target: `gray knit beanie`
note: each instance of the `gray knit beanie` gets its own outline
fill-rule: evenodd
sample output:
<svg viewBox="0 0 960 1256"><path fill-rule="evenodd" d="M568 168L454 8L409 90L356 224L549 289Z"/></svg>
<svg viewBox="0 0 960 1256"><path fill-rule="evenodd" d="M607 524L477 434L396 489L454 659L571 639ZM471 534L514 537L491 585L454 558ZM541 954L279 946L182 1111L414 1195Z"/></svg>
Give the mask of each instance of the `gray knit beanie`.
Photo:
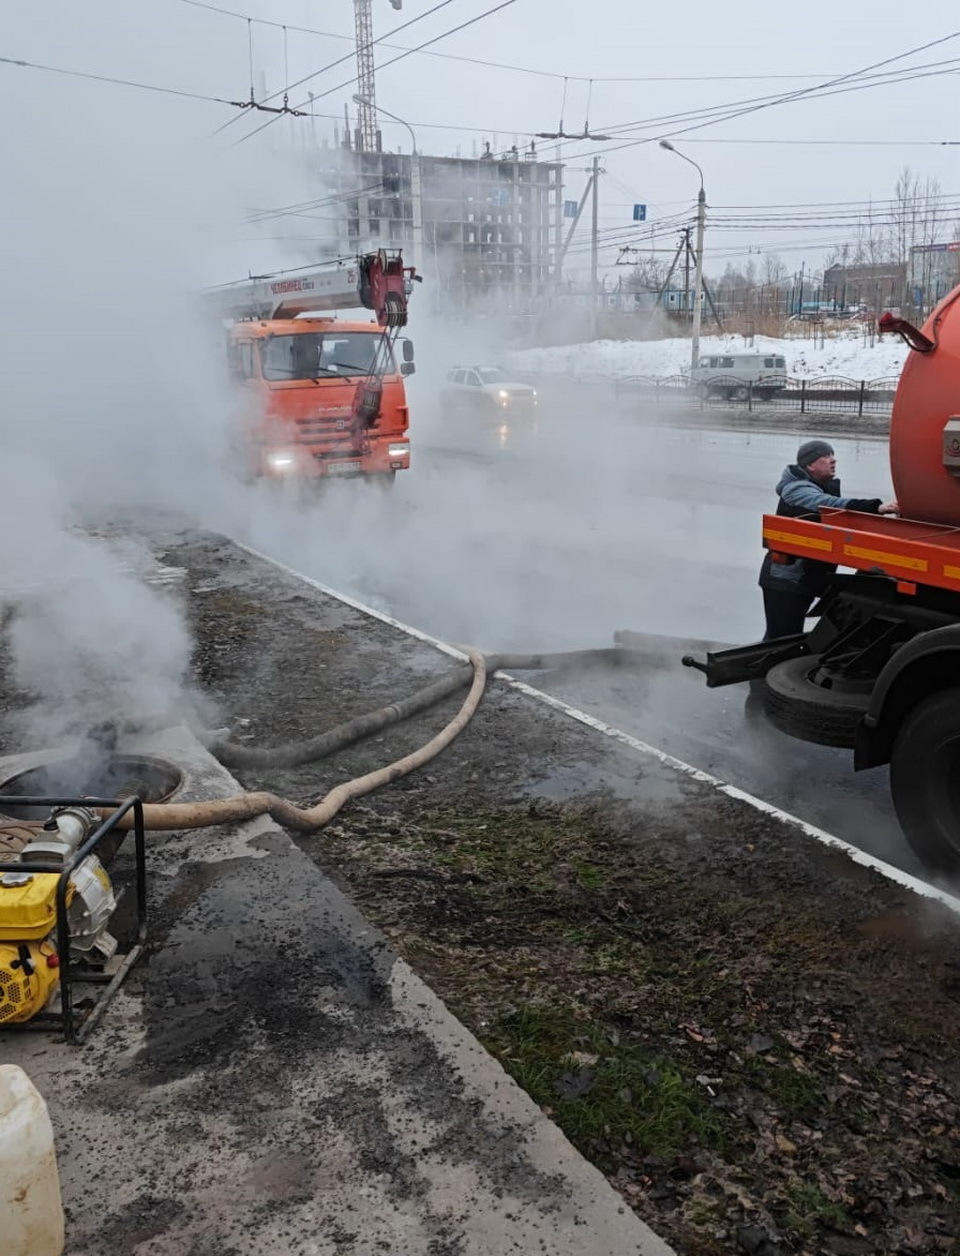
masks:
<svg viewBox="0 0 960 1256"><path fill-rule="evenodd" d="M796 461L798 466L805 469L820 458L826 456L831 456L835 453L833 447L823 439L814 439L804 442L798 449Z"/></svg>

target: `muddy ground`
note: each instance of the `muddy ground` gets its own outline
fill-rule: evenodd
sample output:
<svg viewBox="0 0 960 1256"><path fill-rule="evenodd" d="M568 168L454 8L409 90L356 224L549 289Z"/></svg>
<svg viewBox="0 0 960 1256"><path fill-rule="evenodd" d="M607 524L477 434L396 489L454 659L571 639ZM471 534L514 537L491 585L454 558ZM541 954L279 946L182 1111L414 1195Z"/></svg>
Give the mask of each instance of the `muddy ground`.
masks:
<svg viewBox="0 0 960 1256"><path fill-rule="evenodd" d="M680 1252L690 1256L960 1252L960 950L957 918L740 802L663 767L495 680L471 724L447 752L423 769L347 808L321 833L296 839L619 1190L627 1202ZM194 679L244 746L293 744L416 690L451 668L444 656L216 539L173 532L156 540L159 560L188 571L183 594L196 638ZM460 705L457 697L399 727L383 731L321 763L284 771L234 770L248 788L267 787L297 802L313 802L333 785L391 761L426 741ZM19 713L31 697L4 686L1 749L22 749Z"/></svg>

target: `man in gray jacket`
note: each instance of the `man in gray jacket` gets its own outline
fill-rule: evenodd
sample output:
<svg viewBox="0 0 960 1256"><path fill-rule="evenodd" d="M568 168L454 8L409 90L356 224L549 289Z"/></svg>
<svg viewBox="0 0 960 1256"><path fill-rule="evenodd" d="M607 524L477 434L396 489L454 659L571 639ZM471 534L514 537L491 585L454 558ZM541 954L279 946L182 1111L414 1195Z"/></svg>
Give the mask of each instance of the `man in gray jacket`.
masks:
<svg viewBox="0 0 960 1256"><path fill-rule="evenodd" d="M785 468L776 489L779 500L776 514L783 516L818 519L820 507L830 507L878 514L897 514L897 501L883 502L880 498L862 499L841 496L840 482L836 475L836 459L832 446L824 440L812 439L800 445L795 463ZM834 565L800 557L774 555L767 551L761 568L759 582L763 595L766 620L765 640L803 633L807 611L823 591L836 569Z"/></svg>

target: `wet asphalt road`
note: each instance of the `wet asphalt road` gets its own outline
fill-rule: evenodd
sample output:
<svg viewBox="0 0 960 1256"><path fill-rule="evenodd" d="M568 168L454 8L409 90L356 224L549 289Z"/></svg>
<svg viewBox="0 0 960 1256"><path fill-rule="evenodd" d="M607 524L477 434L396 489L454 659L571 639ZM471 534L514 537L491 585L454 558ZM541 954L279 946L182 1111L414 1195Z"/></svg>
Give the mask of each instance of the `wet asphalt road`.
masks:
<svg viewBox="0 0 960 1256"><path fill-rule="evenodd" d="M610 646L616 629L742 644L762 636L760 517L775 504L774 484L808 433L786 414L762 430L706 427L700 410L616 408L606 399L547 385L535 416L443 414L426 388L413 395L412 466L389 494L341 483L298 509L262 502L245 519L243 539L296 568L448 642L475 644L485 649L544 650ZM608 722L917 874L923 873L900 833L887 792L886 768L854 775L848 751L810 746L785 736L745 710L745 686L708 691L699 674L683 667L666 642L667 667L523 678ZM859 495L892 495L885 440L847 437L834 438L844 489Z"/></svg>

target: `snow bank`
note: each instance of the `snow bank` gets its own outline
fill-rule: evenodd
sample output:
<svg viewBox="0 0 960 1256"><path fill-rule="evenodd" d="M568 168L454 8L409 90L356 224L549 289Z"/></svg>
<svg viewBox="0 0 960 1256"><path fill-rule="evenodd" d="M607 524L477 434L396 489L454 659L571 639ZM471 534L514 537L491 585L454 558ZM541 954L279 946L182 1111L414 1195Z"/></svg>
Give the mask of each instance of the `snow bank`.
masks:
<svg viewBox="0 0 960 1256"><path fill-rule="evenodd" d="M811 339L785 339L757 336L751 348L740 335L706 336L701 339L701 354L776 353L785 357L787 374L795 378L840 377L867 381L898 376L908 348L897 336L876 337L872 347L861 329L851 329L825 341L821 348ZM657 341L599 341L581 344L515 351L503 356L502 365L512 370L549 374L668 377L688 373L690 359L690 340L677 338Z"/></svg>

